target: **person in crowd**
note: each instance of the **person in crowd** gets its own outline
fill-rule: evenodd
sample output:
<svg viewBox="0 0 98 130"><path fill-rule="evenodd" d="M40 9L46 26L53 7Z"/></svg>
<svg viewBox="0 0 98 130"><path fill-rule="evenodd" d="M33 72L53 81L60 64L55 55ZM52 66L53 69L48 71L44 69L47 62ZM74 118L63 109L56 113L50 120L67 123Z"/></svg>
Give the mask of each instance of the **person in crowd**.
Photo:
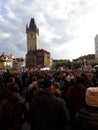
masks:
<svg viewBox="0 0 98 130"><path fill-rule="evenodd" d="M88 87L95 87L94 77L93 73L87 73L88 85Z"/></svg>
<svg viewBox="0 0 98 130"><path fill-rule="evenodd" d="M65 95L69 87L73 85L74 83L74 75L68 74L66 75L65 76L63 82L64 80L63 85L61 88L62 96L63 99L65 99Z"/></svg>
<svg viewBox="0 0 98 130"><path fill-rule="evenodd" d="M34 88L37 88L38 87L37 82L37 77L32 77L32 82L28 87L28 91L30 91Z"/></svg>
<svg viewBox="0 0 98 130"><path fill-rule="evenodd" d="M22 75L22 82L24 87L26 87L26 79L28 75L27 70L23 70Z"/></svg>
<svg viewBox="0 0 98 130"><path fill-rule="evenodd" d="M60 83L59 82L55 82L54 81L53 86L54 95L58 97L62 97L61 96Z"/></svg>
<svg viewBox="0 0 98 130"><path fill-rule="evenodd" d="M98 87L89 87L88 89L87 87L86 94L86 106L79 111L76 115L76 120L77 130L98 130Z"/></svg>
<svg viewBox="0 0 98 130"><path fill-rule="evenodd" d="M24 99L23 100L18 92L18 85L16 83L12 82L10 83L8 83L7 86L7 92L8 96L3 100L0 103L0 130L22 130L22 124L27 118L28 120L27 116L28 114L26 105ZM24 116L24 118L21 117Z"/></svg>
<svg viewBox="0 0 98 130"><path fill-rule="evenodd" d="M14 76L15 80L15 82L18 86L20 94L23 92L23 85L21 77L22 76L18 73L17 72Z"/></svg>
<svg viewBox="0 0 98 130"><path fill-rule="evenodd" d="M74 130L75 128L75 123L74 122L76 113L82 108L84 107L86 103L85 102L85 96L86 88L81 82L81 76L76 74L74 77L74 85L70 86L67 91L65 95L65 101L67 102L67 106L69 110L70 116L70 124L69 122L70 128L72 127Z"/></svg>
<svg viewBox="0 0 98 130"><path fill-rule="evenodd" d="M3 72L2 77L3 75L5 86L7 82L8 83L10 75L10 73L8 69L7 69Z"/></svg>
<svg viewBox="0 0 98 130"><path fill-rule="evenodd" d="M85 88L92 87L96 87L97 83L96 77L94 73L92 72L82 72L81 75L82 79L82 83L87 87Z"/></svg>
<svg viewBox="0 0 98 130"><path fill-rule="evenodd" d="M32 100L30 107L29 115L30 119L29 119L31 127L31 130L67 130L67 127L66 129L69 119L68 110L67 110L65 101L62 99L58 97L55 97L53 94L53 89L52 82L48 79L44 79L40 85L41 86L40 90L36 96L34 96L34 98Z"/></svg>
<svg viewBox="0 0 98 130"><path fill-rule="evenodd" d="M0 75L0 101L3 100L6 96L6 87L4 83L4 80L2 75Z"/></svg>
<svg viewBox="0 0 98 130"><path fill-rule="evenodd" d="M30 104L34 95L35 92L38 88L37 77L33 76L35 77L32 77L32 82L28 87L25 97L27 103L28 102Z"/></svg>

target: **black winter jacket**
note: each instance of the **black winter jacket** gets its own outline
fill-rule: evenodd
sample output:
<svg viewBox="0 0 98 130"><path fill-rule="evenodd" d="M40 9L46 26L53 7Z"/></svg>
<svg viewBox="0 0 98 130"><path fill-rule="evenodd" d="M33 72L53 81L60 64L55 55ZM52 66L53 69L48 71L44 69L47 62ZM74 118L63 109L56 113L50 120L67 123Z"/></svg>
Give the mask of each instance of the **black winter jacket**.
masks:
<svg viewBox="0 0 98 130"><path fill-rule="evenodd" d="M65 101L59 98L54 96L51 94L44 92L40 92L37 96L33 98L30 108L30 118L31 130L66 130L67 122L68 124L68 110L67 112Z"/></svg>
<svg viewBox="0 0 98 130"><path fill-rule="evenodd" d="M79 111L76 116L76 120L77 130L98 130L98 107L88 106L87 104L87 106Z"/></svg>

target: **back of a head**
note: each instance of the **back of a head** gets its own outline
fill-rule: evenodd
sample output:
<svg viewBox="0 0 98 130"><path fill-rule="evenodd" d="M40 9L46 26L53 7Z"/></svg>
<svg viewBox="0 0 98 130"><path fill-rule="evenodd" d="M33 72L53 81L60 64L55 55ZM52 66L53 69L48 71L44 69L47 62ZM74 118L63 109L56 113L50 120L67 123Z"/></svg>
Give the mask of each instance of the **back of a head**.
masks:
<svg viewBox="0 0 98 130"><path fill-rule="evenodd" d="M42 86L43 89L49 88L52 84L52 83L49 79L45 79L44 81L43 79Z"/></svg>
<svg viewBox="0 0 98 130"><path fill-rule="evenodd" d="M7 84L7 88L8 92L13 93L14 92L18 92L18 85L16 83L12 82Z"/></svg>
<svg viewBox="0 0 98 130"><path fill-rule="evenodd" d="M36 81L37 79L38 78L34 76L33 78L32 76L32 82Z"/></svg>
<svg viewBox="0 0 98 130"><path fill-rule="evenodd" d="M60 83L58 82L54 82L53 87L57 89L60 89Z"/></svg>
<svg viewBox="0 0 98 130"><path fill-rule="evenodd" d="M82 79L80 75L75 75L75 76L74 80L76 84L82 83Z"/></svg>

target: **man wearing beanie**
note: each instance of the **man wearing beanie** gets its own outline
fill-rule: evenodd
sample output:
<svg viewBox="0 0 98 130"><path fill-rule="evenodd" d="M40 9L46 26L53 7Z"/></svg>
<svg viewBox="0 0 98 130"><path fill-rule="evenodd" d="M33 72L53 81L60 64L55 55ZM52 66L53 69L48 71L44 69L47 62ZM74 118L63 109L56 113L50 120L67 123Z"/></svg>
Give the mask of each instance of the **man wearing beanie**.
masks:
<svg viewBox="0 0 98 130"><path fill-rule="evenodd" d="M63 100L59 98L54 96L53 93L53 88L52 83L49 79L45 79L40 86L41 86L41 91L34 97L33 97L30 108L30 120L31 130L66 130L66 128L68 121L68 112L66 108L66 104L65 104L64 100Z"/></svg>
<svg viewBox="0 0 98 130"><path fill-rule="evenodd" d="M81 109L77 114L76 116L76 120L77 130L98 130L98 88L96 87L89 87L88 89L87 87L86 94L86 104L85 108Z"/></svg>

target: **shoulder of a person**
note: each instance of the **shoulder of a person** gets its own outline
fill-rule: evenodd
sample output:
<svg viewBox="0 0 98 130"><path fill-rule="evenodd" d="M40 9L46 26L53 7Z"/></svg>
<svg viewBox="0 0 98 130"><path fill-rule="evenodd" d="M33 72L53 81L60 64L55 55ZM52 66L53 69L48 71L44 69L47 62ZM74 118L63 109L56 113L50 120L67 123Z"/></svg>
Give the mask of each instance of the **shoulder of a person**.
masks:
<svg viewBox="0 0 98 130"><path fill-rule="evenodd" d="M6 98L1 101L0 102L0 111L4 111L6 108L7 107L9 106L9 102L8 98Z"/></svg>
<svg viewBox="0 0 98 130"><path fill-rule="evenodd" d="M65 103L64 99L63 99L60 97L58 97L54 96L55 101L57 101L59 103Z"/></svg>

